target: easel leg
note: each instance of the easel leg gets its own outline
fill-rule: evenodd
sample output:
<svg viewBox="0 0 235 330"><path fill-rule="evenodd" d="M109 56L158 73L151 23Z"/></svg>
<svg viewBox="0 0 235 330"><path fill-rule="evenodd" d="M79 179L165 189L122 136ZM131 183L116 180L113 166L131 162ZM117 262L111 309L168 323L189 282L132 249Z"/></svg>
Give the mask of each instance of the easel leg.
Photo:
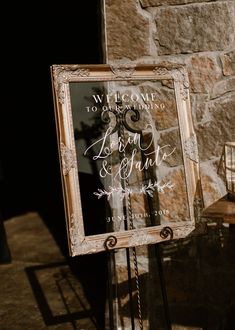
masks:
<svg viewBox="0 0 235 330"><path fill-rule="evenodd" d="M157 261L159 276L161 290L163 302L164 312L165 316L166 328L167 330L171 330L172 329L171 325L171 321L170 316L169 307L167 295L165 279L164 274L163 266L163 262L160 244L156 244L155 247L155 252Z"/></svg>

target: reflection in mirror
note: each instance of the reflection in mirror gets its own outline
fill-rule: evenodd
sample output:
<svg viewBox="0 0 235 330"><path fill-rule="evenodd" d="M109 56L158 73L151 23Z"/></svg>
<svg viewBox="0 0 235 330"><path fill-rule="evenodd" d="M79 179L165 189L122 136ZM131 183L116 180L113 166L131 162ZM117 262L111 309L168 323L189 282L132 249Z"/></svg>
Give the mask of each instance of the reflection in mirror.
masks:
<svg viewBox="0 0 235 330"><path fill-rule="evenodd" d="M99 159L95 160L93 159L98 151L99 146L94 144L97 141L101 140L103 132L103 124L101 120L99 107L94 104L95 101L92 96L101 91L103 87L102 84L86 83L70 83L70 91L72 115L73 121L75 144L78 167L78 175L80 186L83 217L85 235L92 235L106 232L106 223L105 219L109 216L108 209L108 205L105 200L99 201L93 193L105 186L101 176L99 175L101 163Z"/></svg>
<svg viewBox="0 0 235 330"><path fill-rule="evenodd" d="M163 86L161 80L155 80L148 84L138 81L101 82L91 83L87 82L81 83L70 82L70 96L78 167L85 235L91 235L108 232L132 229L136 229L163 224L167 225L172 221L177 221L181 219L189 220L189 210L185 201L187 197L182 150L174 89Z"/></svg>

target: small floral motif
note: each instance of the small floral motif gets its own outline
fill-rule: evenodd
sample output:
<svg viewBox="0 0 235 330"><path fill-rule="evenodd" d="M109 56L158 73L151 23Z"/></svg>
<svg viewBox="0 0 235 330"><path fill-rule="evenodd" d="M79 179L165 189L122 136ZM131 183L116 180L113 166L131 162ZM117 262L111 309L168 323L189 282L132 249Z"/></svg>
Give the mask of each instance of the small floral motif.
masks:
<svg viewBox="0 0 235 330"><path fill-rule="evenodd" d="M122 188L121 186L117 187L108 186L108 190L102 189L98 189L97 192L94 192L94 195L98 197L99 200L102 196L107 196L107 200L111 200L110 199L114 194L119 195L120 199L123 199L124 197L134 193L148 195L153 198L153 194L155 190L160 193L165 193L165 190L168 189L172 190L174 186L174 184L170 181L164 183L156 181L152 182L150 179L147 184L143 184L141 188L140 189Z"/></svg>
<svg viewBox="0 0 235 330"><path fill-rule="evenodd" d="M61 152L62 166L63 170L63 174L66 175L70 172L71 169L75 167L76 161L76 159L74 151L62 143L60 145Z"/></svg>
<svg viewBox="0 0 235 330"><path fill-rule="evenodd" d="M148 183L148 184L143 185L140 191L142 193L147 195L147 194L151 197L153 197L153 193L156 189L158 193L165 193L165 189L167 188L171 190L173 189L174 185L171 181L165 182L167 183L162 183L157 181L153 182L150 179Z"/></svg>
<svg viewBox="0 0 235 330"><path fill-rule="evenodd" d="M168 74L169 72L169 70L167 68L163 67L157 67L153 70L154 74L163 76Z"/></svg>
<svg viewBox="0 0 235 330"><path fill-rule="evenodd" d="M111 71L113 72L117 79L118 78L124 78L128 79L128 78L132 77L133 74L135 70L136 64L134 63L119 63L121 64L115 63L117 64L111 64L110 67Z"/></svg>

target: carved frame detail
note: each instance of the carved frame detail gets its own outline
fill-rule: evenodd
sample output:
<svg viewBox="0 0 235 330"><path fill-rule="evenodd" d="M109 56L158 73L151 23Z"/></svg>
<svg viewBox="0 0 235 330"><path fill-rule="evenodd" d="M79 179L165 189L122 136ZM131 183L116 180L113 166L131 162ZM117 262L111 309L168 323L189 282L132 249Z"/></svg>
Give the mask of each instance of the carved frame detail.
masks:
<svg viewBox="0 0 235 330"><path fill-rule="evenodd" d="M196 217L194 201L197 200L197 187L199 179L199 163L196 138L192 121L189 97L189 86L187 73L183 65L173 64L137 64L132 62L123 64L118 63L110 65L53 65L51 68L51 73L54 96L58 143L59 144L65 207L68 232L68 238L71 256L94 253L107 250L137 246L147 244L153 244L171 239L183 238L189 234L194 230ZM184 164L185 176L187 188L188 204L190 216L190 221L179 223L174 223L144 228L86 236L84 232L84 226L80 195L80 189L78 177L78 168L74 138L74 133L72 120L69 82L103 82L127 80L146 80L150 81L155 79L169 80L173 81L180 131Z"/></svg>

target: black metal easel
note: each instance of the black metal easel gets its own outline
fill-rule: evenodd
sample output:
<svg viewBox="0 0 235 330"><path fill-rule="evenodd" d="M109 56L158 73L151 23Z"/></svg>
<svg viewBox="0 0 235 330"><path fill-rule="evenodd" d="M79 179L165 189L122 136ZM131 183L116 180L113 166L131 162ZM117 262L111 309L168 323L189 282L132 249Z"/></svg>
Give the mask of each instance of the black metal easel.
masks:
<svg viewBox="0 0 235 330"><path fill-rule="evenodd" d="M109 134L112 135L117 131L118 137L123 145L125 144L125 138L124 129L130 132L139 134L140 136L141 143L143 143L143 135L141 130L132 128L127 122L126 118L127 112L132 112L131 119L134 122L138 122L140 118L139 111L132 107L123 108L119 92L117 93L115 110L110 108L107 112L103 112L103 121L107 123L110 121L108 113L113 113L116 119L116 124L111 133ZM133 292L131 278L132 280L131 271L130 249L132 250L135 274L135 281L137 292L138 312L139 326L140 330L143 330L143 325L141 307L141 300L139 288L139 276L137 259L136 248L126 248L126 255L128 275L128 285L129 291L130 313L132 330L135 330L134 313L133 299L132 292ZM162 252L158 243L154 247L158 270L165 315L166 327L167 330L171 330L171 323L166 288L163 267ZM129 194L126 201L124 198L123 208L124 220L124 226L125 230L134 229L130 196ZM147 194L147 199L151 226L156 225L160 225L160 218L155 219L154 208L151 197ZM173 236L173 230L169 227L165 227L161 233L162 238L166 238L170 235L171 239ZM144 169L144 181L147 182L151 179L151 175L148 170ZM124 191L129 185L128 178L120 180ZM119 152L120 163L126 157L125 152ZM141 155L142 163L145 164L145 154L141 149ZM125 168L122 168L122 173L121 177L125 178ZM110 300L109 303L111 315L113 311ZM114 316L110 315L112 322ZM108 297L113 301L113 296ZM114 329L113 324L110 329ZM157 204L159 205L159 200L157 200ZM127 220L127 219L129 219L129 225Z"/></svg>

